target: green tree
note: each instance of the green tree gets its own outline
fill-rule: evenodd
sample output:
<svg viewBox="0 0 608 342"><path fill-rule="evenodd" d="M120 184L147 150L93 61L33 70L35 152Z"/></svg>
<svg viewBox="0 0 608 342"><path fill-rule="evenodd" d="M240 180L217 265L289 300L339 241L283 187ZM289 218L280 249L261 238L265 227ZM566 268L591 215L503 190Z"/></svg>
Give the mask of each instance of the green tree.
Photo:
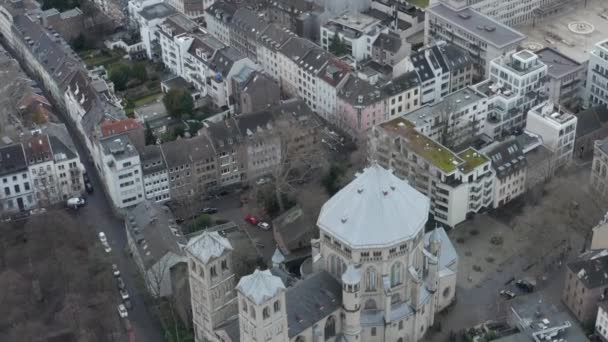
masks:
<svg viewBox="0 0 608 342"><path fill-rule="evenodd" d="M340 190L341 186L341 179L345 172L344 168L338 164L332 164L328 172L322 179L322 184L329 195L332 196Z"/></svg>
<svg viewBox="0 0 608 342"><path fill-rule="evenodd" d="M191 115L193 111L194 105L192 98L189 93L182 89L172 89L168 92L167 92L163 98L163 102L168 113L172 116L176 118L180 118L185 115Z"/></svg>
<svg viewBox="0 0 608 342"><path fill-rule="evenodd" d="M152 130L148 121L146 121L145 124L145 144L148 145L152 145L156 144L156 138Z"/></svg>
<svg viewBox="0 0 608 342"><path fill-rule="evenodd" d="M131 76L136 79L143 83L143 82L147 81L148 77L146 67L146 63L144 62L138 62L133 65L133 66L131 70Z"/></svg>
<svg viewBox="0 0 608 342"><path fill-rule="evenodd" d="M84 35L85 34L79 33L71 42L72 48L76 51L80 51L87 50L89 47L89 43Z"/></svg>
<svg viewBox="0 0 608 342"><path fill-rule="evenodd" d="M117 63L110 66L108 74L110 79L114 84L116 90L121 91L126 90L127 86L130 76L130 70L129 66L124 63Z"/></svg>
<svg viewBox="0 0 608 342"><path fill-rule="evenodd" d="M202 127L202 123L198 121L191 121L193 122L188 122L189 127L188 131L190 134L190 136L195 136L198 132L201 127Z"/></svg>
<svg viewBox="0 0 608 342"><path fill-rule="evenodd" d="M198 216L190 228L190 232L194 232L202 230L207 228L211 226L212 224L212 220L210 215L206 214L201 214L203 215Z"/></svg>

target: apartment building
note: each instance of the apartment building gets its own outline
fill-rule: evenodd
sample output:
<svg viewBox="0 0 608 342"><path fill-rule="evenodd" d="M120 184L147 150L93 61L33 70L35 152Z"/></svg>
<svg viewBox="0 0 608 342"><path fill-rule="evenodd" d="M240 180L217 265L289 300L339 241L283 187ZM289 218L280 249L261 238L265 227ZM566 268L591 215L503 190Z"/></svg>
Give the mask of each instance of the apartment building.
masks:
<svg viewBox="0 0 608 342"><path fill-rule="evenodd" d="M576 132L576 128L578 120L576 116L562 108L550 102L545 102L534 107L528 112L526 126L526 131L530 132L542 138L543 146L553 152L553 167L556 169L566 164L571 161L573 155Z"/></svg>
<svg viewBox="0 0 608 342"><path fill-rule="evenodd" d="M570 108L573 108L582 102L587 70L584 64L579 63L565 55L549 47L546 47L540 50L534 52L543 64L547 65L547 80L544 86L543 92L548 95L550 101L556 104L564 105Z"/></svg>
<svg viewBox="0 0 608 342"><path fill-rule="evenodd" d="M332 56L328 56L326 62L311 79L314 87L316 78L316 88L313 94L313 106L310 106L321 116L331 122L335 122L336 108L337 98L339 89L343 86L346 81L351 75L351 68L346 64L340 60ZM307 76L306 81L309 80Z"/></svg>
<svg viewBox="0 0 608 342"><path fill-rule="evenodd" d="M157 60L161 58L161 49L159 43L159 32L160 28L158 25L164 21L167 18L177 13L177 11L172 7L162 2L158 2L145 7L134 15L134 21L139 29L141 40L145 48L147 58L151 60Z"/></svg>
<svg viewBox="0 0 608 342"><path fill-rule="evenodd" d="M416 72L412 71L413 72L408 72L389 81L383 85L381 90L386 102L386 109L388 114L387 118L390 119L403 115L419 108L421 104L421 92L420 81Z"/></svg>
<svg viewBox="0 0 608 342"><path fill-rule="evenodd" d="M426 11L425 24L425 45L429 45L434 41L442 40L453 44L467 51L476 66L476 78L479 80L488 75L490 70L490 62L498 57L514 51L527 37L523 34L487 16L467 7L456 9L441 2L428 6Z"/></svg>
<svg viewBox="0 0 608 342"><path fill-rule="evenodd" d="M380 20L361 13L347 12L331 19L321 27L321 33L320 46L326 50L331 50L333 39L340 39L345 49L346 54L359 61L372 57L372 48L375 41L381 33L388 33L388 28L382 25Z"/></svg>
<svg viewBox="0 0 608 342"><path fill-rule="evenodd" d="M286 29L274 23L267 26L260 34L258 38L256 54L257 56L257 62L265 73L276 80L279 81L281 77L280 71L279 58L278 54L280 49L294 34Z"/></svg>
<svg viewBox="0 0 608 342"><path fill-rule="evenodd" d="M434 140L448 147L460 145L464 143L469 142L481 135L484 130L486 118L488 111L488 101L487 97L470 87L460 90L448 95L441 100L430 105L425 105L402 116L413 124L416 130Z"/></svg>
<svg viewBox="0 0 608 342"><path fill-rule="evenodd" d="M27 160L31 182L36 200L40 206L46 206L57 203L61 203L71 197L78 196L83 192L84 188L82 173L84 169L76 152L69 148L55 136L51 136L35 131L31 136L27 137L22 141Z"/></svg>
<svg viewBox="0 0 608 342"><path fill-rule="evenodd" d="M214 0L167 0L167 4L174 8L181 13L189 18L194 19L198 19L204 17L205 10L211 6L214 2Z"/></svg>
<svg viewBox="0 0 608 342"><path fill-rule="evenodd" d="M443 2L450 6L457 8L469 7L502 23L511 27L526 24L539 22L548 16L556 14L566 8L567 0L517 0L508 2L497 0L431 0L431 4L438 2Z"/></svg>
<svg viewBox="0 0 608 342"><path fill-rule="evenodd" d="M590 189L598 195L602 197L608 195L608 140L599 140L595 142L594 147L593 161L592 166L590 180Z"/></svg>
<svg viewBox="0 0 608 342"><path fill-rule="evenodd" d="M248 73L246 78L242 80L235 78L233 80L233 95L236 106L236 113L250 113L260 111L269 107L278 105L281 100L280 88L278 82L261 72Z"/></svg>
<svg viewBox="0 0 608 342"><path fill-rule="evenodd" d="M158 33L161 52L162 63L173 73L180 76L186 74L186 64L188 52L193 39L189 34L191 34L198 30L198 24L180 13L166 17L158 26Z"/></svg>
<svg viewBox="0 0 608 342"><path fill-rule="evenodd" d="M472 147L456 153L416 130L414 124L402 117L398 117L373 128L372 139L373 152L377 161L381 166L394 170L394 174L399 178L407 180L410 185L431 199L430 212L438 222L454 227L465 220L469 216L493 205L493 194L495 178L495 174L491 167L491 160Z"/></svg>
<svg viewBox="0 0 608 342"><path fill-rule="evenodd" d="M486 124L485 133L494 140L520 131L525 127L528 110L545 100L547 96L543 93L543 87L546 81L547 67L535 54L527 50L522 50L518 52L499 57L492 61L488 80L479 83L474 86L476 90L488 96L491 107Z"/></svg>
<svg viewBox="0 0 608 342"><path fill-rule="evenodd" d="M207 123L198 133L208 138L214 151L213 157L217 160L217 170L219 173L217 182L218 186L223 187L237 185L246 180L247 169L246 156L246 150L243 142L243 137L234 121L230 120Z"/></svg>
<svg viewBox="0 0 608 342"><path fill-rule="evenodd" d="M233 4L222 1L216 1L205 10L205 20L207 32L212 35L225 45L230 45L230 23L237 9Z"/></svg>
<svg viewBox="0 0 608 342"><path fill-rule="evenodd" d="M216 107L230 109L234 112L234 105L232 79L238 76L242 79L247 78L246 74L252 74L260 68L250 59L245 57L235 49L231 47L225 47L215 53L209 64L209 75L207 79L208 83L207 93L211 98Z"/></svg>
<svg viewBox="0 0 608 342"><path fill-rule="evenodd" d="M169 175L167 165L163 154L160 145L147 145L140 151L140 155L142 170L145 199L149 201L153 201L159 203L165 202L171 199L170 192Z"/></svg>
<svg viewBox="0 0 608 342"><path fill-rule="evenodd" d="M527 160L522 148L517 139L511 138L501 142L496 142L484 147L481 151L491 160L493 168L496 174L494 189L493 208L498 208L503 206L520 196L526 191Z"/></svg>
<svg viewBox="0 0 608 342"><path fill-rule="evenodd" d="M242 142L246 145L247 165L247 179L253 181L266 175L272 174L275 170L276 166L282 162L281 157L282 150L281 145L281 137L277 131L281 129L281 126L275 123L275 118L272 112L268 111L263 111L259 112L240 115L236 121L239 130L244 137Z"/></svg>
<svg viewBox="0 0 608 342"><path fill-rule="evenodd" d="M292 37L285 42L280 48L277 53L279 65L279 70L281 86L284 93L293 96L297 96L301 91L302 86L299 82L301 82L302 72L300 62L309 52L320 54L322 50L315 44L306 39L296 37ZM308 91L316 89L316 80L313 88L312 78L308 87ZM300 74L298 78L298 70Z"/></svg>
<svg viewBox="0 0 608 342"><path fill-rule="evenodd" d="M37 205L30 175L28 168L27 158L22 144L12 144L0 148L0 175L2 191L0 194L0 201L3 212L7 214L29 210L33 208Z"/></svg>
<svg viewBox="0 0 608 342"><path fill-rule="evenodd" d="M270 21L288 29L293 32L296 32L304 20L303 18L307 15L314 15L323 12L324 10L323 6L313 1L301 0L279 0L274 2L265 9L265 15ZM318 26L317 28L317 38L318 36ZM315 36L312 34L308 36Z"/></svg>
<svg viewBox="0 0 608 342"><path fill-rule="evenodd" d="M587 66L587 73L585 87L585 94L584 98L586 106L594 106L600 104L605 106L608 105L608 38L595 44L589 53L589 60Z"/></svg>
<svg viewBox="0 0 608 342"><path fill-rule="evenodd" d="M102 162L100 175L101 174L106 184L106 189L110 198L117 208L121 209L133 206L145 199L142 177L140 157L138 152L132 143L127 133L123 133L98 140L102 150Z"/></svg>
<svg viewBox="0 0 608 342"><path fill-rule="evenodd" d="M386 102L379 87L374 86L367 81L354 76L348 78L338 93L336 106L337 110L335 119L329 121L335 124L354 141L365 140L372 127L386 120Z"/></svg>
<svg viewBox="0 0 608 342"><path fill-rule="evenodd" d="M467 52L455 45L442 42L437 42L437 44L427 48L422 49L406 57L393 67L393 76L397 77L409 71L414 71L418 74L421 84L421 100L422 104L428 104L439 100L451 93L461 89L472 84L474 69L473 61Z"/></svg>
<svg viewBox="0 0 608 342"><path fill-rule="evenodd" d="M232 47L238 51L244 56L254 61L257 61L257 40L260 34L268 24L262 16L256 12L246 7L242 7L237 9L232 18L229 29L230 33L230 42L229 46Z"/></svg>
<svg viewBox="0 0 608 342"><path fill-rule="evenodd" d="M600 251L588 251L579 256L576 260L569 263L566 268L566 273L565 284L562 297L563 302L577 319L582 323L592 322L596 318L600 301L606 298L608 294L608 278L604 276L608 270L608 255L604 249Z"/></svg>
<svg viewBox="0 0 608 342"><path fill-rule="evenodd" d="M382 17L378 14L383 14L387 19L387 25L392 30L398 33L403 41L410 44L422 43L424 30L424 21L425 13L424 9L417 7L411 3L392 0L371 0L370 9L371 10L364 12L377 18Z"/></svg>
<svg viewBox="0 0 608 342"><path fill-rule="evenodd" d="M395 65L405 58L411 51L411 45L404 43L399 35L393 31L388 31L390 32L380 34L376 39L372 45L372 56L371 58L381 64L393 66Z"/></svg>

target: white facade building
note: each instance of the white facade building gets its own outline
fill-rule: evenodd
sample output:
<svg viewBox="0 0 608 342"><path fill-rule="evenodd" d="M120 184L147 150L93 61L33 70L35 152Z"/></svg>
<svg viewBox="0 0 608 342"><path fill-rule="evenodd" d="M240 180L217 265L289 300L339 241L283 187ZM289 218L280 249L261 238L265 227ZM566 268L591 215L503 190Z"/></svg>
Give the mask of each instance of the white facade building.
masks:
<svg viewBox="0 0 608 342"><path fill-rule="evenodd" d="M425 19L425 44L429 45L434 41L440 40L452 43L469 52L475 63L482 67L477 72L477 76L482 77L488 74L491 60L515 50L527 37L523 34L489 17L467 7L457 9L440 2L427 7Z"/></svg>
<svg viewBox="0 0 608 342"><path fill-rule="evenodd" d="M351 55L357 62L372 57L372 48L374 43L380 34L388 32L388 28L382 25L380 20L364 14L348 12L329 20L326 24L321 26L321 32L320 45L324 50L329 50L332 45L332 41L338 37L344 46L347 54Z"/></svg>
<svg viewBox="0 0 608 342"><path fill-rule="evenodd" d="M205 10L205 20L207 32L212 35L225 45L230 45L230 29L229 25L236 10L236 9L232 4L222 1L215 2Z"/></svg>
<svg viewBox="0 0 608 342"><path fill-rule="evenodd" d="M485 127L484 133L493 139L497 139L522 130L525 125L525 119L527 111L547 97L543 92L548 67L541 62L537 55L527 50L523 50L518 52L500 57L492 61L488 80L479 83L474 86L476 90L488 96L488 101L491 107Z"/></svg>
<svg viewBox="0 0 608 342"><path fill-rule="evenodd" d="M0 148L0 185L2 189L0 193L0 202L3 214L7 214L29 210L36 206L36 201L34 195L34 189L28 168L28 165L24 149L21 143L5 146Z"/></svg>
<svg viewBox="0 0 608 342"><path fill-rule="evenodd" d="M599 140L594 143L593 165L592 166L590 180L590 189L597 194L603 197L608 193L608 140Z"/></svg>
<svg viewBox="0 0 608 342"><path fill-rule="evenodd" d="M491 167L489 159L473 148L469 148L457 153L442 145L418 131L412 122L401 116L374 127L372 134L372 143L378 162L384 167L393 169L396 176L407 180L419 191L431 199L431 206L430 211L436 220L452 227L466 220L467 216L479 212L483 207L488 208L492 206L495 174Z"/></svg>
<svg viewBox="0 0 608 342"><path fill-rule="evenodd" d="M133 16L133 22L137 23L136 25L139 29L141 40L144 45L148 59L155 60L160 58L160 48L158 44L158 38L159 24L163 22L168 17L176 13L176 10L163 2L159 2L144 7Z"/></svg>
<svg viewBox="0 0 608 342"><path fill-rule="evenodd" d="M608 39L596 43L591 52L590 50L587 73L587 79L585 87L585 94L584 98L585 102L588 106L594 106L599 104L608 105Z"/></svg>
<svg viewBox="0 0 608 342"><path fill-rule="evenodd" d="M125 208L133 206L144 200L144 189L143 185L140 158L138 153L131 143L127 134L120 134L99 141L103 158L101 174L105 182L107 192L116 208Z"/></svg>
<svg viewBox="0 0 608 342"><path fill-rule="evenodd" d="M145 197L148 200L158 202L165 202L171 199L170 192L169 175L165 159L161 147L158 145L146 145L143 149L140 154L143 178L143 182Z"/></svg>
<svg viewBox="0 0 608 342"><path fill-rule="evenodd" d="M492 162L492 167L496 174L496 179L494 189L494 194L493 207L496 208L502 207L524 193L526 189L527 161L522 148L516 139L509 139L503 142L496 142L486 147L482 150Z"/></svg>
<svg viewBox="0 0 608 342"><path fill-rule="evenodd" d="M603 341L608 340L608 303L605 299L604 301L600 302L598 307L598 311L595 326L595 331L597 335L598 333Z"/></svg>
<svg viewBox="0 0 608 342"><path fill-rule="evenodd" d="M553 159L554 167L557 168L568 163L572 158L574 147L574 142L576 133L577 117L550 102L545 102L531 109L528 113L527 117L526 130L541 137L544 146L554 153Z"/></svg>

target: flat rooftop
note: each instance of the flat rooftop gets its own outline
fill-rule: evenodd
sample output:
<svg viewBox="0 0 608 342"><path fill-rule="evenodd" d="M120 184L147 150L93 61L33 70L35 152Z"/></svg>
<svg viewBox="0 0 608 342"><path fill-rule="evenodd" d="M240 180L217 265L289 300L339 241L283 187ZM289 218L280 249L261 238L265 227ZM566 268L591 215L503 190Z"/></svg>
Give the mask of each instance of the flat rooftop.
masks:
<svg viewBox="0 0 608 342"><path fill-rule="evenodd" d="M471 34L498 47L502 47L522 41L526 38L524 34L509 27L489 17L469 8L465 8L460 10L455 10L441 3L438 3L427 9L427 11L456 25L467 31Z"/></svg>
<svg viewBox="0 0 608 342"><path fill-rule="evenodd" d="M534 50L540 49L544 47L550 47L564 55L580 63L588 60L588 53L593 48L594 44L608 38L608 20L601 16L604 15L608 16L608 7L605 0L588 0L586 8L581 2L575 1L569 1L564 5L564 9L559 13L544 20L536 23L536 27L529 24L517 28L529 37L523 43L524 47ZM588 34L579 34L575 33L569 29L568 25L574 23L579 23L581 22L593 25L594 31Z"/></svg>
<svg viewBox="0 0 608 342"><path fill-rule="evenodd" d="M472 148L469 148L464 151L458 154L458 157L462 159L465 163L460 166L461 170L465 173L469 173L477 167L484 164L484 163L489 162L489 159L483 155L478 151Z"/></svg>
<svg viewBox="0 0 608 342"><path fill-rule="evenodd" d="M578 70L582 68L582 64L561 53L554 49L549 47L546 47L542 49L535 52L542 62L548 66L548 74L553 77L558 78Z"/></svg>
<svg viewBox="0 0 608 342"><path fill-rule="evenodd" d="M173 14L177 13L176 10L164 3L156 3L158 4L151 5L144 8L138 13L147 20L160 19L165 18Z"/></svg>
<svg viewBox="0 0 608 342"><path fill-rule="evenodd" d="M406 139L409 147L412 151L419 155L446 173L452 172L460 165L464 163L464 160L460 158L447 148L436 142L423 134L416 131L413 124L403 117L399 117L381 124L380 126L387 132L398 135Z"/></svg>
<svg viewBox="0 0 608 342"><path fill-rule="evenodd" d="M367 32L374 25L380 24L382 22L380 20L370 16L360 13L356 13L346 12L341 15L331 19L327 24L335 23L346 27L356 31L363 32Z"/></svg>

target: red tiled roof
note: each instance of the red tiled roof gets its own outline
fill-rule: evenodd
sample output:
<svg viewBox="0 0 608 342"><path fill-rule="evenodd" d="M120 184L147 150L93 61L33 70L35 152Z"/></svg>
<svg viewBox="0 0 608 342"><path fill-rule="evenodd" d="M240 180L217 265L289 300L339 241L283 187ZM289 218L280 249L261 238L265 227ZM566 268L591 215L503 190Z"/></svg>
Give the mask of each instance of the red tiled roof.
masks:
<svg viewBox="0 0 608 342"><path fill-rule="evenodd" d="M48 106L51 106L47 99L43 96L33 93L29 93L21 98L17 104L17 109L18 107L21 111L22 110L27 108L35 102Z"/></svg>
<svg viewBox="0 0 608 342"><path fill-rule="evenodd" d="M48 137L46 134L36 134L24 140L24 147L27 158L29 164L51 160L52 158L52 151Z"/></svg>
<svg viewBox="0 0 608 342"><path fill-rule="evenodd" d="M105 121L100 125L102 134L103 138L104 137L115 135L127 132L132 130L137 129L142 127L140 123L134 119L131 118L117 121Z"/></svg>

